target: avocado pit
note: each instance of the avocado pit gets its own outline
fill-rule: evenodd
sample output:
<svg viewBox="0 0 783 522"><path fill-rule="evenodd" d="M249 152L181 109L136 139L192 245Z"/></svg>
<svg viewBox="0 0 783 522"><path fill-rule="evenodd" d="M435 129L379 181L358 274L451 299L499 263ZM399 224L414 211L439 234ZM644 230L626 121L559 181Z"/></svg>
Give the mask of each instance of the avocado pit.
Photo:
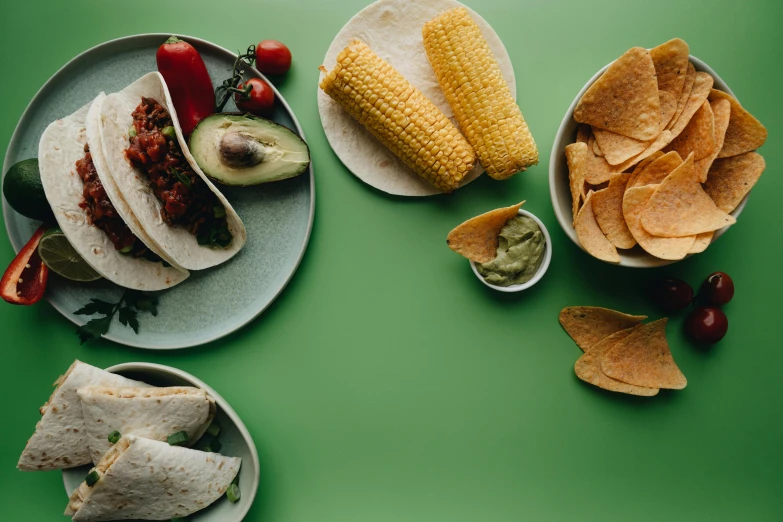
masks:
<svg viewBox="0 0 783 522"><path fill-rule="evenodd" d="M266 147L251 136L240 132L226 132L220 140L219 147L220 155L222 162L231 167L239 169L247 168L255 166L262 162L266 157Z"/></svg>

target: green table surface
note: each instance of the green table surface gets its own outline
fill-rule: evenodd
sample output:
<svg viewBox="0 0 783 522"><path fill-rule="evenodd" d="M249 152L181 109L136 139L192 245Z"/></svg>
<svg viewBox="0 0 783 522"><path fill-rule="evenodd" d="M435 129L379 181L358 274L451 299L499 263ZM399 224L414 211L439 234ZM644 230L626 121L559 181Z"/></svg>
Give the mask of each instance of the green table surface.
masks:
<svg viewBox="0 0 783 522"><path fill-rule="evenodd" d="M541 164L506 182L483 178L453 195L422 199L389 198L354 178L331 151L321 127L316 104L317 69L334 35L368 0L274 2L257 0L26 1L6 2L0 11L1 66L0 142L5 146L32 95L54 72L77 53L109 39L143 32L174 32L195 35L234 50L267 38L283 40L292 50L295 66L279 86L306 131L315 167L317 203L313 235L302 264L288 287L264 314L240 331L204 347L165 353L126 348L105 341L80 347L72 325L44 302L28 308L0 305L0 391L5 407L0 456L0 503L5 521L61 520L66 498L59 472L21 473L14 468L54 379L76 358L103 367L121 362L146 361L177 366L208 382L231 403L251 431L261 456L261 485L247 520L275 522L509 521L513 520L692 521L783 521L783 352L780 333L781 265L781 207L783 154L777 149L783 118L781 61L783 4L775 0L737 1L489 0L469 2L495 29L507 47L516 71L518 101L539 145ZM632 46L651 47L676 36L686 39L693 54L710 64L769 130L769 142L761 151L768 165L738 223L704 254L658 270L624 269L594 260L569 241L555 219L549 196L548 159L558 125L576 93L594 72ZM725 339L708 352L695 349L682 334L683 315L671 317L668 335L674 356L690 382L685 390L643 399L602 392L576 379L572 367L581 352L557 324L558 311L567 305L598 305L660 317L641 291L655 277L676 276L697 284L715 269L732 274L738 291L726 309L731 326ZM443 239L452 227L475 214L521 200L549 226L554 256L547 276L529 292L508 295L492 292L477 281L464 259L448 250ZM14 253L4 233L0 239L0 260L10 261Z"/></svg>

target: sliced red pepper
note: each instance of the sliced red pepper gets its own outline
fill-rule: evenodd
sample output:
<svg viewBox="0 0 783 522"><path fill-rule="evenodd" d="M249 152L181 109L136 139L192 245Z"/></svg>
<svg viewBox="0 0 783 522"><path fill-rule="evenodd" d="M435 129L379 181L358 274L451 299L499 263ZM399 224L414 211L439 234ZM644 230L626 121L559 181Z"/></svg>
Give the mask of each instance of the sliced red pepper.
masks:
<svg viewBox="0 0 783 522"><path fill-rule="evenodd" d="M41 239L48 227L43 225L36 231L28 242L20 251L5 272L0 282L0 296L9 303L21 305L31 305L37 302L43 297L48 277L48 268L42 261L38 253L38 246Z"/></svg>

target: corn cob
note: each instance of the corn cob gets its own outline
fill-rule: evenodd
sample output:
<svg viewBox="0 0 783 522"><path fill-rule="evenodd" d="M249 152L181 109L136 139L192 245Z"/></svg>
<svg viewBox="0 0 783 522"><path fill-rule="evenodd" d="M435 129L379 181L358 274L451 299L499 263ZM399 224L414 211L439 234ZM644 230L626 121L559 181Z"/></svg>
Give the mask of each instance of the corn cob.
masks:
<svg viewBox="0 0 783 522"><path fill-rule="evenodd" d="M505 80L502 76L500 68L479 27L472 19L465 8L456 8L444 12L424 25L422 32L425 51L447 100L452 108L462 131L476 152L481 164L493 179L505 179L538 163L538 153L534 140Z"/></svg>
<svg viewBox="0 0 783 522"><path fill-rule="evenodd" d="M476 159L475 152L447 117L417 89L410 84L400 73L374 53L366 43L355 40L338 55L336 66L324 76L319 86L365 127L419 176L440 190L450 192L456 189L464 177L474 166Z"/></svg>

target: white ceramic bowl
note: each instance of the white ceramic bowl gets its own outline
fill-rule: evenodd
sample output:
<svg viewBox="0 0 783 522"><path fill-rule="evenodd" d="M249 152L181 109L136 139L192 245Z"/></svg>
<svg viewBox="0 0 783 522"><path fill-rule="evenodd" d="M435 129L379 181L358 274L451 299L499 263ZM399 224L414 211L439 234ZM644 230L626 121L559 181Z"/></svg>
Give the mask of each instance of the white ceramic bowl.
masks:
<svg viewBox="0 0 783 522"><path fill-rule="evenodd" d="M585 92L611 64L608 64L596 73L583 87L576 96L567 111L560 125L552 148L549 167L550 194L555 214L562 228L571 240L578 246L582 248L572 224L572 206L566 158L564 152L566 145L576 142L576 135L579 124L573 119L574 108ZM640 268L649 268L667 265L677 261L659 259L645 252L638 245L631 250L617 250L620 254L620 266ZM706 63L691 55L690 60L696 70L705 72L713 76L715 88L735 96L728 86ZM747 202L749 193L731 214L737 219ZM728 226L716 231L712 241L717 240L729 227Z"/></svg>
<svg viewBox="0 0 783 522"><path fill-rule="evenodd" d="M474 261L469 261L472 271L483 284L495 290L508 293L519 292L527 289L533 286L543 277L547 270L551 261L552 253L551 239L548 230L542 221L535 215L523 209L518 209L518 215L529 217L536 222L544 237L545 241L545 246L544 257L535 275L527 282L520 284L508 286L499 286L488 283L478 271Z"/></svg>
<svg viewBox="0 0 783 522"><path fill-rule="evenodd" d="M221 426L220 441L222 445L220 453L229 456L243 458L239 474L240 500L233 504L223 497L204 509L188 517L189 522L241 522L251 507L257 492L260 480L260 469L258 455L253 439L242 421L228 403L214 390L202 381L184 371L167 366L140 362L131 362L106 368L107 371L156 386L193 386L205 390L217 403L217 412L215 418ZM88 465L62 471L66 492L69 496L79 485L92 467Z"/></svg>

